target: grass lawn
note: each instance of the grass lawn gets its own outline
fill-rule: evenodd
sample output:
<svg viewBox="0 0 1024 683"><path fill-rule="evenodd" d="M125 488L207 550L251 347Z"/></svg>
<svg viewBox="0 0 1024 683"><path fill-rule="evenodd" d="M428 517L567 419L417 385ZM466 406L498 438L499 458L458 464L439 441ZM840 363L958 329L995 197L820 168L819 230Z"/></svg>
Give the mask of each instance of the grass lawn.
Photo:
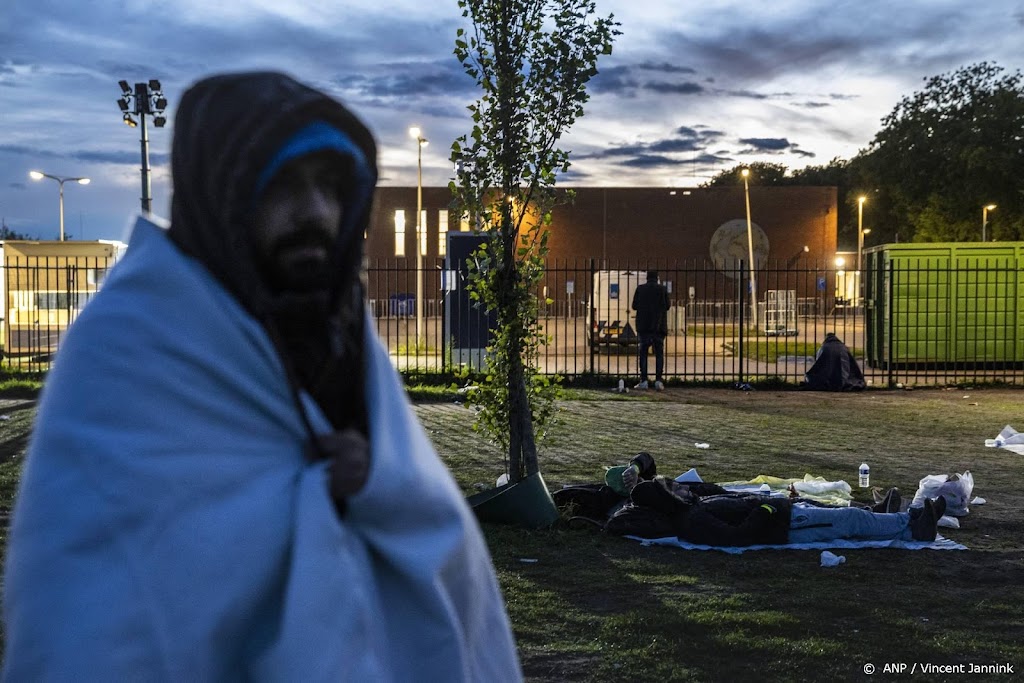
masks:
<svg viewBox="0 0 1024 683"><path fill-rule="evenodd" d="M976 493L989 503L973 507L959 529L942 532L971 548L965 552L858 549L837 551L848 559L836 568L821 568L818 551L761 551L735 555L652 547L605 535L597 529L570 529L562 522L550 530L528 531L485 524L484 528L508 604L526 675L530 681L601 681L864 680L864 666L872 663L885 681L895 677L882 673L884 664L918 664L917 680L939 680L940 676L920 674L920 665L1013 664L1015 674L1024 670L1024 584L1022 456L982 446L1007 423L1024 430L1021 392L1001 389L874 391L850 395L682 388L627 396L578 389L564 402L542 451L542 468L549 487L600 480L605 465L621 464L639 449L654 453L661 473L673 475L695 466L707 481L746 480L760 473L799 478L806 473L856 483L857 466L869 462L873 486L899 486L909 499L923 475L972 470ZM471 430L471 413L441 393L423 392L415 410L466 494L491 485L503 470L500 452ZM0 470L0 515L7 517L34 410L31 401L0 401ZM711 443L708 450L694 448L695 441Z"/></svg>
<svg viewBox="0 0 1024 683"><path fill-rule="evenodd" d="M971 549L963 552L862 549L836 551L848 560L837 568L822 568L818 551L763 551L732 555L654 547L603 535L598 529L526 531L487 525L485 530L507 600L528 679L535 681L585 681L864 680L864 665L873 664L881 676L885 664L918 663L918 680L938 680L920 673L920 664L1012 664L1016 673L1024 670L1024 561L1020 530L1024 524L1023 457L982 446L1008 423L1024 430L1021 392L1009 390L874 391L848 395L779 391L742 392L725 389L672 389L660 394L618 396L601 392L576 392L576 400L564 403L550 438L542 447L542 469L550 489L572 482L598 481L605 465L622 464L636 450L652 451L662 473L675 475L693 466L709 481L746 480L760 473L799 478L806 473L856 483L858 464L869 462L873 486L897 486L911 499L923 475L972 470L976 494L988 500L961 520L962 529L942 532ZM417 412L466 493L501 474L500 454L469 429L461 405L418 404ZM695 449L694 442L710 442L710 450Z"/></svg>

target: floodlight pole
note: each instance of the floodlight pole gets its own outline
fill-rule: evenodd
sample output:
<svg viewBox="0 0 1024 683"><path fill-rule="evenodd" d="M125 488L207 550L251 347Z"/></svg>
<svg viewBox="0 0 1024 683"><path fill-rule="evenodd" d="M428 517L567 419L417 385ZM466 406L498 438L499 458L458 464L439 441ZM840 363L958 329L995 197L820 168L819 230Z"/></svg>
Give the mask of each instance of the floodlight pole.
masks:
<svg viewBox="0 0 1024 683"><path fill-rule="evenodd" d="M144 212L151 213L152 209L151 186L151 174L149 160L149 143L145 111L140 113L141 127L140 145L141 161L141 187L142 191L141 202L141 207Z"/></svg>
<svg viewBox="0 0 1024 683"><path fill-rule="evenodd" d="M124 122L132 128L137 125L131 114L139 116L141 127L140 135L141 177L141 211L148 213L152 213L151 170L149 160L149 146L148 129L146 117L151 114L154 118L153 122L156 127L163 127L166 121L163 113L168 103L162 93L162 87L157 79L153 79L148 82L135 82L133 90L125 80L118 82L122 89L122 96L118 103L123 115ZM134 106L128 107L132 100Z"/></svg>

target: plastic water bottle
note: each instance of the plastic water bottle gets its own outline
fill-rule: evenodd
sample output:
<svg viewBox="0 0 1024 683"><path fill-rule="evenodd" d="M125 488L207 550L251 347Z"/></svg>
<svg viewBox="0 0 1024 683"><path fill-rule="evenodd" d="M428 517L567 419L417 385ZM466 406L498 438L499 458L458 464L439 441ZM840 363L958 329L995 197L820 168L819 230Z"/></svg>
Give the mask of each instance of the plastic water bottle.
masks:
<svg viewBox="0 0 1024 683"><path fill-rule="evenodd" d="M866 463L862 463L859 468L859 488L865 488L869 487L870 468Z"/></svg>

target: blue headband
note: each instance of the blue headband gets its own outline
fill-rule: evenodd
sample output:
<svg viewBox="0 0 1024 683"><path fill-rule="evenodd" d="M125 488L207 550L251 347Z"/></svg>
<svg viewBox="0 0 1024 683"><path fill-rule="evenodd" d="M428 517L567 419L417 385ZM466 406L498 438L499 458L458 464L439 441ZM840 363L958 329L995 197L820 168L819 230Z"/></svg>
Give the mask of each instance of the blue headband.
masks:
<svg viewBox="0 0 1024 683"><path fill-rule="evenodd" d="M258 198L275 175L284 165L295 159L312 153L324 151L334 151L352 160L352 180L359 197L365 197L371 181L366 159L361 149L345 133L322 121L314 121L298 131L282 146L261 173L255 185L253 195L254 199Z"/></svg>

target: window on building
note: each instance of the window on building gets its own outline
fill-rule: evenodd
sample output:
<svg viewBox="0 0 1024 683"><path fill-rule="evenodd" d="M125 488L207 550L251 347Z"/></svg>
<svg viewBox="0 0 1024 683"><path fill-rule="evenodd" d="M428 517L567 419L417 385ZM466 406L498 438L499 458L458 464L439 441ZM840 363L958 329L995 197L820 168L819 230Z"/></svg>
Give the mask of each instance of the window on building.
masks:
<svg viewBox="0 0 1024 683"><path fill-rule="evenodd" d="M446 241L448 229L448 210L438 210L438 255L442 257L446 256Z"/></svg>
<svg viewBox="0 0 1024 683"><path fill-rule="evenodd" d="M463 213L460 217L460 224L459 228L461 232L466 232L470 231L470 227L469 212Z"/></svg>
<svg viewBox="0 0 1024 683"><path fill-rule="evenodd" d="M395 257L405 257L405 210L396 210L394 218L395 224Z"/></svg>

